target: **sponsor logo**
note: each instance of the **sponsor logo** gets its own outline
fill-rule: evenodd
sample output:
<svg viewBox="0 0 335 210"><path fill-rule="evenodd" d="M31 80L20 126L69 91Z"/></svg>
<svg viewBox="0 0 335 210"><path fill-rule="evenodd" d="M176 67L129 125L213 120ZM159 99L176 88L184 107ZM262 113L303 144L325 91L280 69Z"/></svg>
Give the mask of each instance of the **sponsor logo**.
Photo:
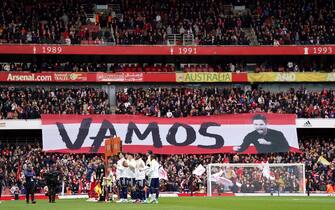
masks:
<svg viewBox="0 0 335 210"><path fill-rule="evenodd" d="M9 73L7 77L7 81L52 81L52 77L51 75L35 74L32 73L28 74L15 74Z"/></svg>
<svg viewBox="0 0 335 210"><path fill-rule="evenodd" d="M104 82L113 81L122 82L126 79L124 79L124 75L121 73L110 74L106 73L101 73L97 75L97 80L100 81L106 81Z"/></svg>
<svg viewBox="0 0 335 210"><path fill-rule="evenodd" d="M54 73L55 82L56 81L87 81L87 77L86 74L82 73Z"/></svg>
<svg viewBox="0 0 335 210"><path fill-rule="evenodd" d="M190 73L178 74L177 77L177 81L180 82L231 82L232 80L232 74L230 73L215 73L217 72L212 73L208 72L203 72L205 73Z"/></svg>
<svg viewBox="0 0 335 210"><path fill-rule="evenodd" d="M143 73L126 73L124 74L125 78L125 81L143 81Z"/></svg>
<svg viewBox="0 0 335 210"><path fill-rule="evenodd" d="M326 81L335 81L335 73L329 73L328 72Z"/></svg>
<svg viewBox="0 0 335 210"><path fill-rule="evenodd" d="M186 74L182 73L177 73L177 79L176 77L177 82L183 82L185 80L185 76L184 75Z"/></svg>
<svg viewBox="0 0 335 210"><path fill-rule="evenodd" d="M284 81L282 82L291 81L296 81L296 74L294 73L277 73L276 76L276 80L274 81Z"/></svg>
<svg viewBox="0 0 335 210"><path fill-rule="evenodd" d="M121 82L128 81L130 82L143 81L143 73L98 73L97 76L97 81L112 82Z"/></svg>
<svg viewBox="0 0 335 210"><path fill-rule="evenodd" d="M305 127L312 127L312 125L309 120L307 121L302 125Z"/></svg>

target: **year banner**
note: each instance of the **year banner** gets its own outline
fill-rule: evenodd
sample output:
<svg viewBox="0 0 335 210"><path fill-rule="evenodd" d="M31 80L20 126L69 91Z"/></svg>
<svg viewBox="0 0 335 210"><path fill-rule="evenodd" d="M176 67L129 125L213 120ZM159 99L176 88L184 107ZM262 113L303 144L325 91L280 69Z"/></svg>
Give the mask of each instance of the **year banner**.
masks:
<svg viewBox="0 0 335 210"><path fill-rule="evenodd" d="M144 153L150 150L157 154L201 154L224 153L238 153L249 154L279 152L300 152L298 145L295 115L287 114L262 114L229 114L217 116L192 117L184 118L161 118L132 115L42 115L43 150L49 152L76 153L102 153L104 150L104 139L114 136L119 136L122 141L122 149L124 152L137 153Z"/></svg>

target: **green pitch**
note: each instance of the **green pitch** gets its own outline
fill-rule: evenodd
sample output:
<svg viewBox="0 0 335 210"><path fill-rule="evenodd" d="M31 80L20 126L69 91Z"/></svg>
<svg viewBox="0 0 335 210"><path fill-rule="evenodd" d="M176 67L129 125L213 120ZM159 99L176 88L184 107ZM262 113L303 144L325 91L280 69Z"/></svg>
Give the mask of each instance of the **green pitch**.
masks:
<svg viewBox="0 0 335 210"><path fill-rule="evenodd" d="M87 202L81 199L75 200L57 200L55 204L50 204L45 200L38 200L36 205L27 204L23 201L5 201L0 204L0 210L46 210L50 209L55 210L122 210L128 209L169 210L240 210L327 210L334 209L335 203L335 197L215 197L211 198L207 197L184 197L182 198L160 198L159 204L127 204L105 203L103 202L99 203Z"/></svg>

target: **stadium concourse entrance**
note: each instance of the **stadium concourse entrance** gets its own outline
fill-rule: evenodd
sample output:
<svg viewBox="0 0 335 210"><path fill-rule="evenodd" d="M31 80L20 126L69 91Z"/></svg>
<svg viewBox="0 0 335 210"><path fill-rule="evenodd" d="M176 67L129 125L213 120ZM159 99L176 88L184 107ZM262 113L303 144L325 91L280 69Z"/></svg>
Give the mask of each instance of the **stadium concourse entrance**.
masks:
<svg viewBox="0 0 335 210"><path fill-rule="evenodd" d="M37 129L35 130L1 130L0 128L0 146L3 144L18 145L37 144L42 145L42 130ZM306 128L297 128L298 137L299 143L302 143L305 139L309 139L313 136L313 139L322 139L333 138L335 135L335 129L329 128L308 128L306 125Z"/></svg>
<svg viewBox="0 0 335 210"><path fill-rule="evenodd" d="M17 145L21 145L36 144L42 145L42 130L0 130L0 146L3 144Z"/></svg>

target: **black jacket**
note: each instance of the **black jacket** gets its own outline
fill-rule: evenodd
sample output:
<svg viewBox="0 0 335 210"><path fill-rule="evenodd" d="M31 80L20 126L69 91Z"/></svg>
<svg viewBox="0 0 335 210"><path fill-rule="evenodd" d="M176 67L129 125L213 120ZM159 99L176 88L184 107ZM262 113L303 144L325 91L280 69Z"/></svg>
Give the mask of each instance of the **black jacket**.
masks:
<svg viewBox="0 0 335 210"><path fill-rule="evenodd" d="M241 152L245 151L252 143L256 148L258 153L282 152L288 152L289 150L289 145L285 137L282 132L275 130L271 129L267 129L267 133L264 135L259 134L256 130L246 135L241 146L240 145L241 148L237 152ZM269 142L272 144L268 145L260 144L258 141L259 139L263 139Z"/></svg>

